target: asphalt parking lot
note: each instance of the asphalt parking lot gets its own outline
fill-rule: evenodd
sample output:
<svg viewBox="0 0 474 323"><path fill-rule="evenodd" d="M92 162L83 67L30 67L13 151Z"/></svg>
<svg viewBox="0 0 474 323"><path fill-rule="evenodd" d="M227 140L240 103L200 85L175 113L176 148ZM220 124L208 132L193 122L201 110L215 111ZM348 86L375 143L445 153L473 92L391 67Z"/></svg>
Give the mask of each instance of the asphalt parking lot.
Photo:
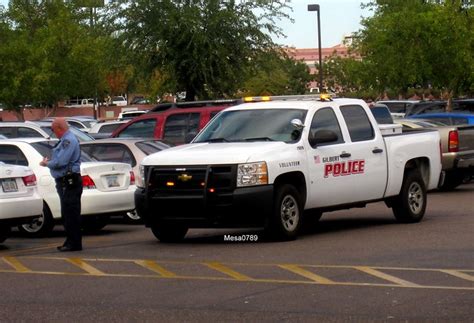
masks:
<svg viewBox="0 0 474 323"><path fill-rule="evenodd" d="M0 301L0 317L6 321L92 321L208 321L212 319L230 321L353 321L472 322L474 318L474 206L472 202L474 184L468 184L453 192L434 192L430 194L425 220L417 224L398 224L383 203L373 204L364 209L352 209L325 214L317 226L310 228L295 242L266 242L260 230L191 230L182 243L166 244L158 242L150 231L142 226L115 222L96 234L84 237L84 251L68 254L58 253L55 248L64 238L62 228L57 226L52 236L44 239L26 238L17 233L0 247L0 281L4 294ZM226 235L237 237L253 236L255 241L238 242L225 239Z"/></svg>

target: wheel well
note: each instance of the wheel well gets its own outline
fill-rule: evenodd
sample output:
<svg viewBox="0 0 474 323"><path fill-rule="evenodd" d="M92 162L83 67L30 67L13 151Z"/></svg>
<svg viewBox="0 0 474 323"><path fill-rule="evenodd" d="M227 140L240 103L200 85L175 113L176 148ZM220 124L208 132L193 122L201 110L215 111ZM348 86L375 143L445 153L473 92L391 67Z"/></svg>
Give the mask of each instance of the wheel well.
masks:
<svg viewBox="0 0 474 323"><path fill-rule="evenodd" d="M415 158L407 161L405 165L404 176L407 171L408 170L417 169L419 170L425 185L428 185L430 177L430 162L428 158L426 157L421 157L419 158Z"/></svg>
<svg viewBox="0 0 474 323"><path fill-rule="evenodd" d="M274 186L277 187L284 184L291 184L297 189L301 196L303 205L305 204L306 200L307 193L306 186L306 181L304 176L303 173L299 172L292 172L288 173L282 174L277 177L274 182Z"/></svg>

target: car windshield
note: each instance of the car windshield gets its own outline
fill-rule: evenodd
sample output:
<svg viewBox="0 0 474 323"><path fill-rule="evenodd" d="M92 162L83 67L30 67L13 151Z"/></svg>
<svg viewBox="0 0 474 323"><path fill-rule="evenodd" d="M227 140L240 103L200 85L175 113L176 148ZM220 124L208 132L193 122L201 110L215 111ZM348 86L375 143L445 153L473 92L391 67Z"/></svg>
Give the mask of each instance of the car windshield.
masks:
<svg viewBox="0 0 474 323"><path fill-rule="evenodd" d="M78 129L72 126L69 126L69 130L77 137L80 142L85 141L89 141L94 140L94 138ZM47 132L50 137L58 139L57 138L53 131L52 132L51 124L49 125L42 125L41 128L42 129L46 132Z"/></svg>
<svg viewBox="0 0 474 323"><path fill-rule="evenodd" d="M60 142L58 141L43 141L39 142L35 142L30 145L37 150L43 157L48 157L46 158L51 159L52 155L52 151L55 146ZM81 151L81 156L80 160L81 162L85 162L96 161L86 153L83 151Z"/></svg>
<svg viewBox="0 0 474 323"><path fill-rule="evenodd" d="M307 111L299 109L252 109L250 110L234 110L222 112L215 117L195 139L193 142L220 142L253 141L275 141L294 142L299 135L295 135L296 128L291 124L292 119L297 119L304 123Z"/></svg>

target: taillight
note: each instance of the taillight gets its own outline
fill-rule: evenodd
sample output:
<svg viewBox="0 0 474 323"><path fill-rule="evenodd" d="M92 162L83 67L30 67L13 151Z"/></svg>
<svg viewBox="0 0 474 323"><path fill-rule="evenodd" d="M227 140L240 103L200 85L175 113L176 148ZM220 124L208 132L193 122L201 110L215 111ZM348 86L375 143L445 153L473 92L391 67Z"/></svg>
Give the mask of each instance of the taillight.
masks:
<svg viewBox="0 0 474 323"><path fill-rule="evenodd" d="M459 150L459 140L458 131L451 131L449 132L448 145L448 152L458 152Z"/></svg>
<svg viewBox="0 0 474 323"><path fill-rule="evenodd" d="M31 175L29 175L22 178L23 181L25 186L35 186L37 184L37 180L35 175L33 174Z"/></svg>
<svg viewBox="0 0 474 323"><path fill-rule="evenodd" d="M88 175L84 175L83 177L82 175L83 188L91 189L95 189L96 187L94 182Z"/></svg>
<svg viewBox="0 0 474 323"><path fill-rule="evenodd" d="M135 185L135 176L133 171L130 171L130 185Z"/></svg>

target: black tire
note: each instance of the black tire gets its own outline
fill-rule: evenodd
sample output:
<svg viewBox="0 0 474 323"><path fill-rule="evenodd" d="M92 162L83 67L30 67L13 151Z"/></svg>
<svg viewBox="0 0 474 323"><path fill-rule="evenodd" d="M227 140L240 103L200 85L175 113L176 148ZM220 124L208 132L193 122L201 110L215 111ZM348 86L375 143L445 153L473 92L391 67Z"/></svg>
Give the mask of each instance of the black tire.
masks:
<svg viewBox="0 0 474 323"><path fill-rule="evenodd" d="M439 189L443 191L448 191L453 190L460 185L463 184L465 178L462 174L454 172L447 172L446 175L443 185Z"/></svg>
<svg viewBox="0 0 474 323"><path fill-rule="evenodd" d="M302 206L301 197L297 189L293 185L285 184L276 189L274 197L274 203L273 210L266 229L270 236L278 240L294 240L298 235L301 226L303 213Z"/></svg>
<svg viewBox="0 0 474 323"><path fill-rule="evenodd" d="M154 235L159 241L164 242L179 242L183 240L188 230L188 227L182 224L165 222L156 223L152 224L151 229Z"/></svg>
<svg viewBox="0 0 474 323"><path fill-rule="evenodd" d="M6 226L7 227L1 227L0 225L0 243L2 243L9 237L10 233L10 227Z"/></svg>
<svg viewBox="0 0 474 323"><path fill-rule="evenodd" d="M415 223L421 221L425 213L427 202L427 193L425 184L418 170L407 170L404 177L402 187L399 195L393 199L392 206L393 214L398 221L404 223Z"/></svg>
<svg viewBox="0 0 474 323"><path fill-rule="evenodd" d="M52 231L54 227L55 223L54 218L53 220L52 214L47 204L43 201L43 209L42 213L39 217L34 219L28 223L18 226L18 230L32 237L44 237L49 235Z"/></svg>
<svg viewBox="0 0 474 323"><path fill-rule="evenodd" d="M83 216L82 219L82 227L85 233L94 233L98 232L104 228L109 222L109 216Z"/></svg>

